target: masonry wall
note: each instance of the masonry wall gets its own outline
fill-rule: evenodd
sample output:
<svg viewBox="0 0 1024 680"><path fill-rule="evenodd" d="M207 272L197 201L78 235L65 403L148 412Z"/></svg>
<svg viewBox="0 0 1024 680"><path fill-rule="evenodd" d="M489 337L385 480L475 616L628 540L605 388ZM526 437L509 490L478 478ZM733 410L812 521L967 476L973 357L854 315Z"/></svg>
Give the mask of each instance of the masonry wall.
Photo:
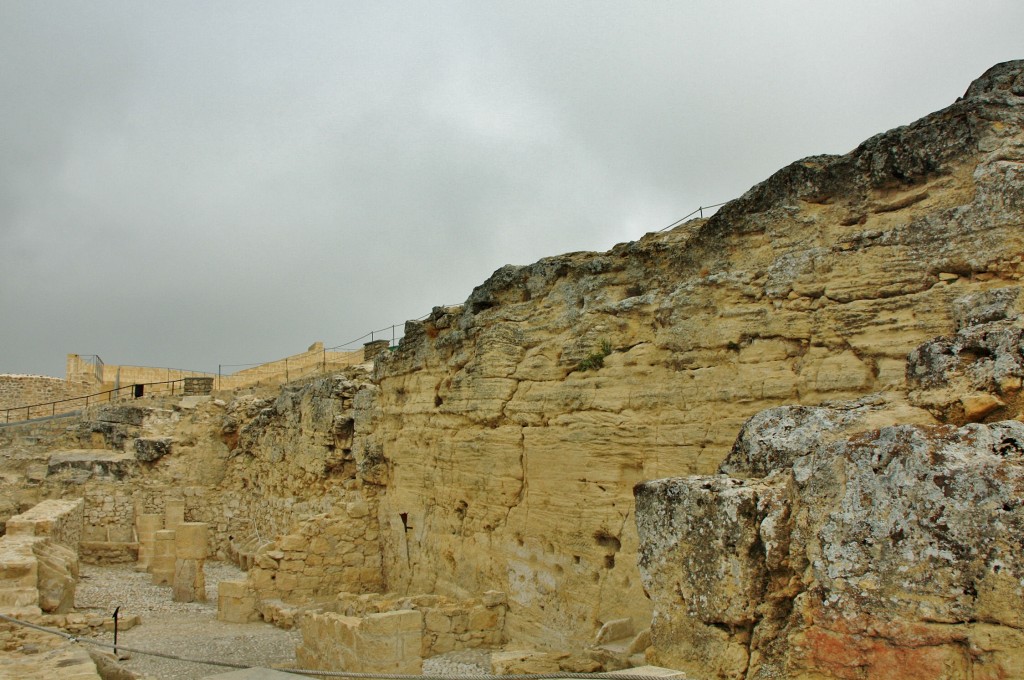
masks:
<svg viewBox="0 0 1024 680"><path fill-rule="evenodd" d="M6 523L7 535L45 536L70 549L76 550L82 537L84 503L81 499L69 500L59 500L51 499L42 502L25 512L8 519Z"/></svg>
<svg viewBox="0 0 1024 680"><path fill-rule="evenodd" d="M333 514L315 516L305 521L293 532L282 537L258 555L249 575L259 599L280 599L286 602L303 602L317 597L334 596L341 592L375 592L384 587L378 529L374 502L372 507L362 499L337 508Z"/></svg>
<svg viewBox="0 0 1024 680"><path fill-rule="evenodd" d="M134 384L151 383L180 380L186 377L205 376L216 375L210 373L180 369L152 367L123 365L104 365L102 373L105 388L111 388L116 385L123 386Z"/></svg>
<svg viewBox="0 0 1024 680"><path fill-rule="evenodd" d="M274 385L296 380L311 375L358 364L364 362L364 353L362 349L348 352L326 351L321 342L316 342L305 352L235 372L230 375L218 376L217 389L234 389L255 385Z"/></svg>
<svg viewBox="0 0 1024 680"><path fill-rule="evenodd" d="M453 600L432 595L398 598L374 595L340 596L328 606L332 610L306 614L301 621L302 643L295 653L301 668L345 670L353 672L387 672L420 673L422 659L453 651L482 647L496 647L504 642L506 599L504 592L491 591L484 594L482 599Z"/></svg>
<svg viewBox="0 0 1024 680"><path fill-rule="evenodd" d="M66 371L67 380L89 386L89 393L135 384L154 383L180 380L187 377L215 377L214 390L228 390L260 385L277 385L319 373L338 370L367 361L364 349L349 351L336 351L325 349L322 342L316 342L303 352L280 359L225 374L160 367L102 364L97 372L95 365L76 354L67 354Z"/></svg>
<svg viewBox="0 0 1024 680"><path fill-rule="evenodd" d="M6 414L3 410L11 408L75 398L95 392L95 387L84 382L77 381L71 382L58 378L29 375L0 375L0 421L26 419L26 410L22 409ZM57 404L53 407L49 406L33 409L28 413L28 417L38 417L56 412L61 413L82 407L82 402L72 402L65 404Z"/></svg>

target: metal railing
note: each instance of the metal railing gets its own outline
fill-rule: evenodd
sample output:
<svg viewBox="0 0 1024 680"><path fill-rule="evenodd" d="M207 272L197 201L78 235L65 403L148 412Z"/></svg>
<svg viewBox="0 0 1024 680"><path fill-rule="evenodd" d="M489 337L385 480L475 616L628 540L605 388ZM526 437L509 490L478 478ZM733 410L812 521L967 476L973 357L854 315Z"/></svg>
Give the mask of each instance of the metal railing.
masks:
<svg viewBox="0 0 1024 680"><path fill-rule="evenodd" d="M700 206L688 214L665 227L657 231L657 233L661 233L680 225L680 224L696 215L700 219L704 219L704 212L716 208L720 207L726 204L726 202L705 206Z"/></svg>
<svg viewBox="0 0 1024 680"><path fill-rule="evenodd" d="M86 395L22 406L0 409L3 423L19 422L35 418L50 417L67 413L96 404L163 394L176 394L176 385L180 383L181 387L177 389L177 393L183 393L185 378L175 380L146 383L136 383Z"/></svg>
<svg viewBox="0 0 1024 680"><path fill-rule="evenodd" d="M218 364L217 389L245 380L246 384L259 385L277 382L288 382L363 362L363 346L370 342L387 340L389 349L394 349L404 335L405 322L370 331L359 337L343 343L311 352L303 353L282 359L260 362ZM421 321L429 317L431 312L410 321ZM460 304L441 305L447 307L456 307Z"/></svg>

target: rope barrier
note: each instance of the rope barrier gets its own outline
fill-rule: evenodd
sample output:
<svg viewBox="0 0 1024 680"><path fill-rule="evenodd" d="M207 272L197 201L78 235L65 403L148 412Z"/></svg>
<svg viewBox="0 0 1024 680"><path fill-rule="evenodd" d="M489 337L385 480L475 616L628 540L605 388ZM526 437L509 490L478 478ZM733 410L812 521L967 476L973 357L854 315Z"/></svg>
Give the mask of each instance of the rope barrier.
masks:
<svg viewBox="0 0 1024 680"><path fill-rule="evenodd" d="M519 674L497 675L480 674L430 675L373 673L287 668L274 668L280 672L319 677L349 678L353 680L559 680L563 679L578 680L665 680L661 677L640 674L600 673L575 673L563 672L544 674ZM91 638L75 636L60 630L45 627L5 615L0 613L1 620L61 637L72 643L82 643L144 655L184 662L237 669L257 668L253 666L223 661L190 658L177 655L129 647L122 644L115 645Z"/></svg>
<svg viewBox="0 0 1024 680"><path fill-rule="evenodd" d="M163 658L168 659L207 665L218 666L239 669L251 668L252 666L220 661L192 659L166 653L143 650L119 644L116 647L112 644L91 638L72 635L66 632L41 626L5 615L0 613L0 619L19 625L61 637L72 643L84 643L96 646Z"/></svg>

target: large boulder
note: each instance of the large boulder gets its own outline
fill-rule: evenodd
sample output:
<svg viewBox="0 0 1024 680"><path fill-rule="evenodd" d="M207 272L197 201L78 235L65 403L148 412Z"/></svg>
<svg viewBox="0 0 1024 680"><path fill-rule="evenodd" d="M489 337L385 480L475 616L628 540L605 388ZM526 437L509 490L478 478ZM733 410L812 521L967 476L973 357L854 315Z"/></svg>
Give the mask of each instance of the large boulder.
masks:
<svg viewBox="0 0 1024 680"><path fill-rule="evenodd" d="M829 443L811 442L802 456L767 471L767 478L747 481L715 476L659 480L636 486L641 576L656 609L651 632L658 662L702 677L745 678L935 678L1024 677L1024 556L1020 549L1024 524L1024 424L1014 421L961 427L909 425L883 427ZM789 443L784 432L775 446L784 450L807 440L798 429ZM842 413L821 416L842 421Z"/></svg>

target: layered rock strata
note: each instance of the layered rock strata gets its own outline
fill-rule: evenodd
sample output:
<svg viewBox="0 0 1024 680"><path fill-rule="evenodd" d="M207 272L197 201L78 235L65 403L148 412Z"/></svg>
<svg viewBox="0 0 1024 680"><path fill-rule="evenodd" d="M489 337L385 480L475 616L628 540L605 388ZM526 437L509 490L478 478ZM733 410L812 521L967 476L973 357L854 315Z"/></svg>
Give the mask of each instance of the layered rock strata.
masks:
<svg viewBox="0 0 1024 680"><path fill-rule="evenodd" d="M508 630L513 636L559 644L590 639L604 621L621 618L647 619L651 612L635 566L638 551L631 487L644 479L715 472L745 420L765 408L787 403L808 405L904 387L908 353L929 338L953 332L964 313L964 297L1017 286L1024 271L1024 136L1021 129L1021 61L992 68L953 105L913 124L874 137L846 155L809 157L785 168L712 216L599 254L579 253L548 258L528 267L504 267L474 291L463 306L437 309L423 322L411 323L398 350L376 362L374 389L357 396L355 450L364 479L386 486L378 507L388 587L404 592L434 591L458 596L497 587L510 595Z"/></svg>

